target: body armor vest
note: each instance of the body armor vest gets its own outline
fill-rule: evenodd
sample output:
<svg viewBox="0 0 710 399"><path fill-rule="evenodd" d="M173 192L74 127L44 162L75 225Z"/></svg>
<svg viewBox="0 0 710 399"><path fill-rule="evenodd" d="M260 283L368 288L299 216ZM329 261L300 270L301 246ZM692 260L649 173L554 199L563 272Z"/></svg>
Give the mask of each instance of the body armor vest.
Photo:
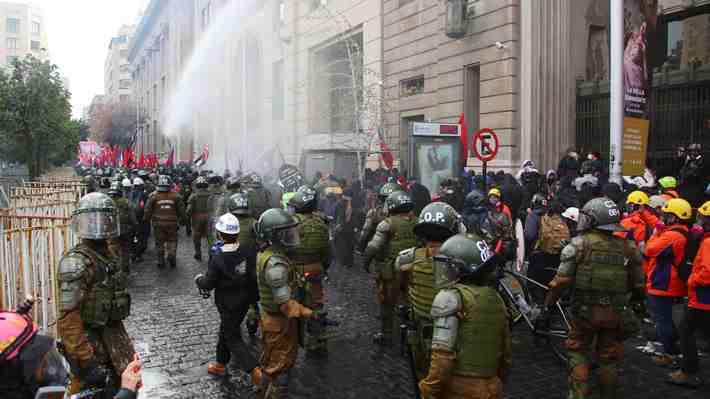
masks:
<svg viewBox="0 0 710 399"><path fill-rule="evenodd" d="M617 307L627 306L627 295L630 291L629 282L629 272L624 254L624 239L612 236L607 236L597 232L591 232L584 235L584 250L583 259L577 267L575 279L576 298L580 305L613 305Z"/></svg>
<svg viewBox="0 0 710 399"><path fill-rule="evenodd" d="M298 226L300 241L300 245L296 248L295 253L292 258L295 264L303 264L320 263L324 261L321 257L324 249L328 247L328 227L319 217L312 213L308 214L297 214L294 216L299 222Z"/></svg>
<svg viewBox="0 0 710 399"><path fill-rule="evenodd" d="M410 216L406 215L394 215L387 218L386 220L390 227L390 239L386 251L383 251L385 255L380 269L382 274L382 279L390 279L394 278L394 264L397 257L403 250L417 246L418 240L414 233L413 229L417 222L416 218Z"/></svg>
<svg viewBox="0 0 710 399"><path fill-rule="evenodd" d="M80 312L83 323L91 327L102 327L113 321L122 321L130 315L131 298L127 286L127 277L120 267L108 257L102 255L85 245L80 244L70 251L68 255L74 253L79 254L89 259L93 265L92 283L84 293L80 308Z"/></svg>
<svg viewBox="0 0 710 399"><path fill-rule="evenodd" d="M157 192L154 196L154 206L152 218L153 224L161 226L170 225L177 225L178 221L177 208L177 202L179 199L177 194L173 192Z"/></svg>
<svg viewBox="0 0 710 399"><path fill-rule="evenodd" d="M453 373L457 375L480 377L492 377L497 375L502 357L503 339L506 317L506 311L502 300L496 291L490 287L457 284L453 287L460 294L463 304L462 308L463 318L461 318L457 336L456 355Z"/></svg>
<svg viewBox="0 0 710 399"><path fill-rule="evenodd" d="M257 245L256 238L253 227L256 220L248 216L238 216L238 220L240 221L240 225L239 241L241 245L250 250L256 250Z"/></svg>
<svg viewBox="0 0 710 399"><path fill-rule="evenodd" d="M203 190L199 190L193 194L192 193L193 199L192 206L191 210L193 219L203 220L207 218L209 210L208 205L208 201L210 197L209 193Z"/></svg>
<svg viewBox="0 0 710 399"><path fill-rule="evenodd" d="M277 256L282 259L288 264L288 258L283 254L275 252L270 248L258 254L257 263L257 269L256 269L260 303L261 308L270 313L280 313L280 305L275 302L271 285L267 282L265 272L266 268L272 257ZM288 271L289 277L288 285L291 286L291 294L293 297L296 281L292 266L288 265Z"/></svg>
<svg viewBox="0 0 710 399"><path fill-rule="evenodd" d="M431 320L431 309L433 301L438 291L434 286L434 269L433 254L430 253L427 257L428 248L418 248L415 252L415 259L412 265L411 277L409 282L408 297L416 318Z"/></svg>
<svg viewBox="0 0 710 399"><path fill-rule="evenodd" d="M126 198L123 197L119 198L115 198L114 201L118 213L119 229L119 234L121 235L128 234L132 233L133 227L131 222L130 213L132 211L131 206L129 202Z"/></svg>

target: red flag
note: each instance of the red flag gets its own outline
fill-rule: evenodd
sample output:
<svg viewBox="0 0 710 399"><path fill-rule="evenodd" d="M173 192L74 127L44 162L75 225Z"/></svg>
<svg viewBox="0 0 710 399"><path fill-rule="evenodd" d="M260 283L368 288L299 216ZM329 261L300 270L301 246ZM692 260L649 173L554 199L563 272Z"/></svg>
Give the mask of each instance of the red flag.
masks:
<svg viewBox="0 0 710 399"><path fill-rule="evenodd" d="M141 153L140 157L138 161L137 167L140 169L144 168L145 166L145 159L143 151L141 151Z"/></svg>
<svg viewBox="0 0 710 399"><path fill-rule="evenodd" d="M380 138L380 142L381 158L383 162L384 162L388 169L392 169L394 164L394 158L392 153L383 138Z"/></svg>
<svg viewBox="0 0 710 399"><path fill-rule="evenodd" d="M165 166L169 168L173 167L174 163L174 149L171 149L171 150L166 161Z"/></svg>
<svg viewBox="0 0 710 399"><path fill-rule="evenodd" d="M462 147L461 154L461 162L463 168L467 165L469 151L468 146L468 133L466 124L465 119L465 115L462 111L460 118L459 124L461 125L461 134L460 138Z"/></svg>

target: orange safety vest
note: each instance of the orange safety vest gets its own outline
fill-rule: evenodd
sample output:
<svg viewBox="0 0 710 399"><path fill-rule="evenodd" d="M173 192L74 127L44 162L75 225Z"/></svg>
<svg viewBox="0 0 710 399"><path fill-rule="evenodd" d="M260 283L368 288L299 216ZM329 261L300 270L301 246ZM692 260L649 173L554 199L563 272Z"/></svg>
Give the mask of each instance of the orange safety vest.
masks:
<svg viewBox="0 0 710 399"><path fill-rule="evenodd" d="M648 261L646 269L646 285L647 293L651 295L670 297L685 297L687 294L687 287L685 282L678 276L678 266L683 260L687 243L687 238L680 231L687 233L689 231L687 227L683 225L678 224L669 226L651 236L647 242L644 256Z"/></svg>
<svg viewBox="0 0 710 399"><path fill-rule="evenodd" d="M710 311L710 233L705 233L698 252L694 260L691 274L688 281L688 307L703 310Z"/></svg>

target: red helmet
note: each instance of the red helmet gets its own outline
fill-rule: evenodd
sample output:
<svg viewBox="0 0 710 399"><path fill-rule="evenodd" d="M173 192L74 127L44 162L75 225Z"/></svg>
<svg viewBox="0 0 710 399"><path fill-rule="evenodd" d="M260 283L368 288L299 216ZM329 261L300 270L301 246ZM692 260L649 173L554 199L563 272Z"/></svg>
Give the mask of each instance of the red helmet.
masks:
<svg viewBox="0 0 710 399"><path fill-rule="evenodd" d="M38 326L27 316L13 312L0 312L0 362L10 361L17 357L22 348L38 333Z"/></svg>

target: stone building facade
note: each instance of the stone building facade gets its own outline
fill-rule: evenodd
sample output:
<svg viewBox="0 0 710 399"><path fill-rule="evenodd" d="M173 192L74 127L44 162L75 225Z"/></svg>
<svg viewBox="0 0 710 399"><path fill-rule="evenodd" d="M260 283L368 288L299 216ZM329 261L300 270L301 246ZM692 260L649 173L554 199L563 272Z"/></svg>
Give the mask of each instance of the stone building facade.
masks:
<svg viewBox="0 0 710 399"><path fill-rule="evenodd" d="M119 30L116 36L111 38L108 48L108 53L105 61L104 72L104 93L106 97L106 101L110 103L127 103L130 101L132 85L132 76L128 59L128 50L131 39L135 30L135 26L124 25Z"/></svg>

